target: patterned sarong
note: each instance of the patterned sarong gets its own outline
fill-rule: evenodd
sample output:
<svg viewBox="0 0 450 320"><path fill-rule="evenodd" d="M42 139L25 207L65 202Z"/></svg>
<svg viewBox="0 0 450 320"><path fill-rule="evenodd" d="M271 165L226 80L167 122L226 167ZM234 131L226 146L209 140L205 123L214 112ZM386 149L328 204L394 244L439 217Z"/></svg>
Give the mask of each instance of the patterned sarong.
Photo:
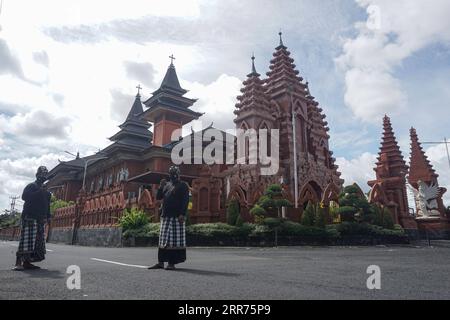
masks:
<svg viewBox="0 0 450 320"><path fill-rule="evenodd" d="M159 247L162 248L168 249L172 248L177 249L182 249L186 247L185 227L185 223L180 223L177 217L162 217L160 226Z"/></svg>
<svg viewBox="0 0 450 320"><path fill-rule="evenodd" d="M186 261L186 245L185 226L185 222L180 223L177 217L162 217L160 228L159 246L158 253L158 262L168 262L171 264L177 264Z"/></svg>
<svg viewBox="0 0 450 320"><path fill-rule="evenodd" d="M44 232L45 228L43 223L39 223L33 219L23 219L21 226L21 234L18 251L16 255L24 261L34 262L38 262L44 260L46 251L45 246L45 241Z"/></svg>

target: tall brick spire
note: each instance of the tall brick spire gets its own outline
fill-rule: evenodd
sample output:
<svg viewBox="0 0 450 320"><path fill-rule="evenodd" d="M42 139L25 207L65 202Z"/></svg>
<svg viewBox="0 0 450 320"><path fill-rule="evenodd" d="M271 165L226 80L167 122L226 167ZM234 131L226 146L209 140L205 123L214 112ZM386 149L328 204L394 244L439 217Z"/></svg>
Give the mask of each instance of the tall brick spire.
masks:
<svg viewBox="0 0 450 320"><path fill-rule="evenodd" d="M294 59L290 58L290 51L288 51L286 46L283 43L280 31L280 43L276 50L273 54L273 59L269 62L271 63L269 67L270 70L267 74L268 78L266 79L268 90L272 92L275 91L281 87L287 88L301 86L301 91L305 91L306 86L302 82L303 78L299 76L299 71L295 69Z"/></svg>
<svg viewBox="0 0 450 320"><path fill-rule="evenodd" d="M384 129L378 160L376 164L378 166L374 169L376 173L377 179L383 178L394 177L403 177L406 175L408 168L399 147L394 134L391 123L390 118L386 115L383 119L383 131Z"/></svg>
<svg viewBox="0 0 450 320"><path fill-rule="evenodd" d="M411 128L410 131L411 144L410 165L409 175L408 179L409 183L415 187L417 187L417 182L420 180L429 184L432 182L437 183L438 176L429 161L423 150L418 138L417 133L415 128Z"/></svg>
<svg viewBox="0 0 450 320"><path fill-rule="evenodd" d="M255 110L259 112L263 111L266 112L266 111L270 113L270 103L265 91L264 85L264 81L260 79L260 74L256 70L254 63L255 58L256 57L252 56L252 69L251 73L247 75L247 79L243 83L243 88L240 90L242 94L237 97L238 102L235 106L237 109L233 112L239 116L235 119L235 123L236 123L242 120L245 116L246 111Z"/></svg>
<svg viewBox="0 0 450 320"><path fill-rule="evenodd" d="M379 155L375 170L376 174L376 180L367 182L372 188L369 197L370 202L380 203L388 208L391 213L395 223L399 224L406 229L417 230L417 224L414 219L409 213L409 210L406 187L406 176L408 168L405 162L395 137L389 116L383 117L383 135Z"/></svg>

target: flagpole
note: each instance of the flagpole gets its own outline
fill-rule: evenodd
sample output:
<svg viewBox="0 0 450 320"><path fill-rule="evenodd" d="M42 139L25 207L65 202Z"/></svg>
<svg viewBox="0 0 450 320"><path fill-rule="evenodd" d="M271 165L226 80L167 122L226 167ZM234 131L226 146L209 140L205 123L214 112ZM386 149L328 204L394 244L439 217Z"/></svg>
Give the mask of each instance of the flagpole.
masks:
<svg viewBox="0 0 450 320"><path fill-rule="evenodd" d="M294 194L295 204L295 208L298 208L298 184L297 153L296 132L296 118L295 113L292 96L292 88L290 88L290 96L292 112L292 121L293 139L293 143L294 163L294 188L295 196Z"/></svg>

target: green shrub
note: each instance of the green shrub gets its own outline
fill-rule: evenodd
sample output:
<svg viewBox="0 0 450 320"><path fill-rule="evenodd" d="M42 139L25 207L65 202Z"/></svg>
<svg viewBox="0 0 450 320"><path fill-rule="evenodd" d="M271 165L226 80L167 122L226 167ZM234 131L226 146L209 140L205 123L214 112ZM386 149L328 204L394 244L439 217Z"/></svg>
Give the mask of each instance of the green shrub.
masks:
<svg viewBox="0 0 450 320"><path fill-rule="evenodd" d="M285 221L281 226L280 231L280 235L287 236L301 236L320 237L327 238L330 236L329 234L325 229L319 228L312 226L308 226L293 222L289 221Z"/></svg>
<svg viewBox="0 0 450 320"><path fill-rule="evenodd" d="M370 205L366 197L361 195L359 187L355 184L345 187L343 192L339 197L339 203L340 207L338 210L342 221L352 222L355 221L372 223L374 215Z"/></svg>
<svg viewBox="0 0 450 320"><path fill-rule="evenodd" d="M316 211L314 225L315 227L322 228L322 229L325 228L327 221L326 222L325 210L318 205L317 204Z"/></svg>
<svg viewBox="0 0 450 320"><path fill-rule="evenodd" d="M260 205L256 204L250 211L250 215L251 214L254 216L255 220L256 223L259 224L263 223L266 214L266 210L262 207Z"/></svg>
<svg viewBox="0 0 450 320"><path fill-rule="evenodd" d="M58 199L54 196L52 194L50 204L50 213L53 215L56 209L62 208L74 205L76 203L72 201L69 201L69 202L62 200Z"/></svg>
<svg viewBox="0 0 450 320"><path fill-rule="evenodd" d="M238 217L236 221L236 226L238 227L242 227L244 223L244 221L241 216L242 215L238 215Z"/></svg>
<svg viewBox="0 0 450 320"><path fill-rule="evenodd" d="M20 225L21 216L19 213L15 214L9 214L8 213L0 215L0 228L4 228L12 226L16 226Z"/></svg>
<svg viewBox="0 0 450 320"><path fill-rule="evenodd" d="M223 223L207 223L205 224L197 224L189 226L186 229L187 234L207 237L238 236L247 236L251 231L249 227L244 224L242 227L231 226L227 224Z"/></svg>
<svg viewBox="0 0 450 320"><path fill-rule="evenodd" d="M250 212L255 218L255 222L259 224L263 223L264 219L270 213L276 213L279 218L280 216L280 211L282 207L287 207L292 205L287 199L283 198L282 190L281 186L277 184L273 184L268 186L263 196L261 196Z"/></svg>
<svg viewBox="0 0 450 320"><path fill-rule="evenodd" d="M254 225L250 225L251 229L250 236L263 236L261 237L267 236L272 234L272 232L268 226L263 224L252 224Z"/></svg>
<svg viewBox="0 0 450 320"><path fill-rule="evenodd" d="M263 222L263 224L267 226L270 229L274 229L281 226L280 225L284 222L283 221L281 218L265 218Z"/></svg>
<svg viewBox="0 0 450 320"><path fill-rule="evenodd" d="M310 202L308 202L307 206L303 213L301 220L301 224L305 226L314 226L315 218L315 214L316 216L314 205Z"/></svg>
<svg viewBox="0 0 450 320"><path fill-rule="evenodd" d="M121 229L125 231L131 229L139 229L143 227L148 224L150 220L147 214L144 212L135 208L133 208L130 210L125 209L124 212L123 216L119 219L119 225L123 228Z"/></svg>
<svg viewBox="0 0 450 320"><path fill-rule="evenodd" d="M239 205L237 201L238 200L232 199L234 200L231 200L227 208L227 223L230 225L235 226L237 223L237 219L239 218L240 214L239 209Z"/></svg>
<svg viewBox="0 0 450 320"><path fill-rule="evenodd" d="M355 215L358 211L358 209L354 207L350 206L342 206L337 209L337 211L339 214L341 218L341 221L346 222L354 222L355 220Z"/></svg>
<svg viewBox="0 0 450 320"><path fill-rule="evenodd" d="M373 205L372 207L374 214L374 218L372 223L375 225L380 226L386 229L394 229L394 221L390 210L386 208L382 208L376 205Z"/></svg>
<svg viewBox="0 0 450 320"><path fill-rule="evenodd" d="M404 236L404 231L400 226L400 229L395 229L391 230L383 228L380 226L373 225L366 223L344 222L342 224L330 226L330 228L334 228L343 236L391 236L389 235Z"/></svg>

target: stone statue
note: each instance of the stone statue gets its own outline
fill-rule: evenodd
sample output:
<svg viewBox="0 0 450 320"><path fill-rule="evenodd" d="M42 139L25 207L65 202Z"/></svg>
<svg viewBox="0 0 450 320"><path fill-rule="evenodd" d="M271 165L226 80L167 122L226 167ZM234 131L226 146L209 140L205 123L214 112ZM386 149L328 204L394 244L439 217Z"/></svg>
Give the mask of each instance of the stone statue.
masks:
<svg viewBox="0 0 450 320"><path fill-rule="evenodd" d="M410 186L410 188L414 194L414 198L416 203L417 213L418 216L428 217L433 216L439 216L440 214L438 210L438 204L437 199L439 196L440 192L439 188L437 184L433 182L429 185L419 179L418 184L418 189L413 188L415 187Z"/></svg>

